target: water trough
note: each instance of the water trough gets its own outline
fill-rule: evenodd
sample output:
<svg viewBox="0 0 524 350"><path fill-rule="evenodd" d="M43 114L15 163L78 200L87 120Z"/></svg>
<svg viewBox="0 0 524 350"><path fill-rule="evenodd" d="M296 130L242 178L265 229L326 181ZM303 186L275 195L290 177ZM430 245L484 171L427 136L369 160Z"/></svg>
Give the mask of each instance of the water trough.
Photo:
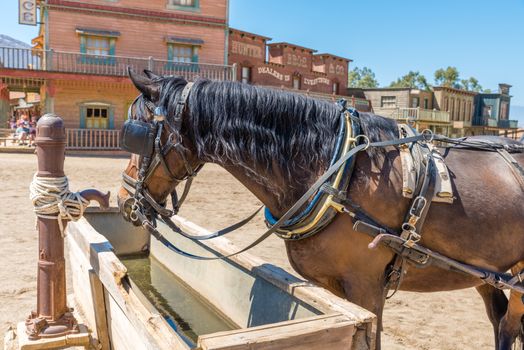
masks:
<svg viewBox="0 0 524 350"><path fill-rule="evenodd" d="M92 331L92 335L103 349L210 349L234 350L309 349L373 349L377 321L373 314L310 283L300 280L281 269L247 253L224 260L210 261L195 261L172 253L144 230L123 221L116 208L107 211L89 210L80 221L68 223L66 240L66 259L70 267L76 307ZM169 239L185 250L202 255L227 254L238 250L226 238L220 238L201 244L190 241L172 232L160 222L160 231ZM190 234L205 234L209 232L182 218L177 216L174 221Z"/></svg>

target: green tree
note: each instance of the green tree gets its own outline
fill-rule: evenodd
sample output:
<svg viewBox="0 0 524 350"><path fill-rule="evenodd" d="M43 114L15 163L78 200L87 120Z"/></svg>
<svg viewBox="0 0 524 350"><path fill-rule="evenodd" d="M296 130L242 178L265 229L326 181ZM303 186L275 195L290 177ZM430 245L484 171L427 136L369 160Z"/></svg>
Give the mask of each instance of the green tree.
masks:
<svg viewBox="0 0 524 350"><path fill-rule="evenodd" d="M456 67L449 66L445 69L439 69L434 73L435 81L436 86L444 86L456 88L460 88L459 77L459 73Z"/></svg>
<svg viewBox="0 0 524 350"><path fill-rule="evenodd" d="M460 88L466 90L478 92L480 92L482 91L482 87L479 83L477 79L473 77L468 78L470 79L462 79L460 82Z"/></svg>
<svg viewBox="0 0 524 350"><path fill-rule="evenodd" d="M420 72L416 71L409 71L407 74L399 78L395 81L390 84L390 87L397 88L399 87L414 88L426 90L429 90L429 86L426 79L424 75L420 74Z"/></svg>
<svg viewBox="0 0 524 350"><path fill-rule="evenodd" d="M364 67L361 69L356 67L348 73L348 87L365 88L375 88L379 86L378 82L375 77L375 73L371 69Z"/></svg>

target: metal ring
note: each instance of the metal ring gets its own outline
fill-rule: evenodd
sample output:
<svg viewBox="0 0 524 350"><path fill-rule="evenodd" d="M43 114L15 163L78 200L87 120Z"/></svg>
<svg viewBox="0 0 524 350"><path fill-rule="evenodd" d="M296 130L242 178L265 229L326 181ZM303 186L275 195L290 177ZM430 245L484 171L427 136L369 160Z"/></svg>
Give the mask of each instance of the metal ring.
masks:
<svg viewBox="0 0 524 350"><path fill-rule="evenodd" d="M429 143L433 141L435 136L432 130L430 129L425 129L421 131L422 136L423 134L424 142Z"/></svg>
<svg viewBox="0 0 524 350"><path fill-rule="evenodd" d="M369 137L366 135L362 134L355 136L355 141L358 145L359 142L357 141L361 138L364 139L366 145L364 149L362 150L367 150L370 146L371 143Z"/></svg>

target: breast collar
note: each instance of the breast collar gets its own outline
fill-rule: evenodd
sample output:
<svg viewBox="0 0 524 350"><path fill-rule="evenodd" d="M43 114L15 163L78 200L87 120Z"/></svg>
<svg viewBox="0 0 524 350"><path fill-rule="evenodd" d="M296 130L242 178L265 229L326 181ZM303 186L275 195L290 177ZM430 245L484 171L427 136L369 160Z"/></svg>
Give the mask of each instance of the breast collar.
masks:
<svg viewBox="0 0 524 350"><path fill-rule="evenodd" d="M323 184L303 211L287 221L274 233L282 239L291 240L296 240L309 237L320 231L332 221L337 213L344 211L344 206L341 202L346 199L346 191L348 187L356 157L356 155L347 160L331 178L330 180ZM347 109L345 106L345 101L339 101L338 104L342 111L340 117L340 124L338 136L330 166L333 164L357 144L357 135L360 135L360 125L358 112L353 109ZM271 228L277 221L266 206L264 214L267 226Z"/></svg>

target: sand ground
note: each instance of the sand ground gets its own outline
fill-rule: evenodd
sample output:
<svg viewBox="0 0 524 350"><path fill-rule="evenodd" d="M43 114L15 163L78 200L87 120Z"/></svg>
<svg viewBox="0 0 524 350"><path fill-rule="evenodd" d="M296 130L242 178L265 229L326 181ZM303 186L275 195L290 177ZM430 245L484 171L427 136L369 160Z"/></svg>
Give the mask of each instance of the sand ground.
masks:
<svg viewBox="0 0 524 350"><path fill-rule="evenodd" d="M35 218L28 196L28 187L36 168L36 157L32 154L5 154L0 154L0 248L0 334L4 334L8 327L22 320L35 307L36 297L37 236L35 229ZM400 292L387 302L384 317L383 349L493 349L492 328L486 316L481 298L474 289L460 291L425 294ZM187 202L180 214L206 228L215 229L231 223L255 209L260 203L245 188L221 168L207 164L196 180ZM110 190L114 195L119 186L120 174L128 160L120 158L86 157L67 157L65 164L66 173L69 177L71 190L80 190L93 187L104 191ZM252 253L288 270L293 271L287 260L283 242L276 237L270 237L267 241L253 249ZM246 245L265 230L261 216L240 231L231 234L230 239L240 246ZM112 205L116 203L113 194Z"/></svg>

